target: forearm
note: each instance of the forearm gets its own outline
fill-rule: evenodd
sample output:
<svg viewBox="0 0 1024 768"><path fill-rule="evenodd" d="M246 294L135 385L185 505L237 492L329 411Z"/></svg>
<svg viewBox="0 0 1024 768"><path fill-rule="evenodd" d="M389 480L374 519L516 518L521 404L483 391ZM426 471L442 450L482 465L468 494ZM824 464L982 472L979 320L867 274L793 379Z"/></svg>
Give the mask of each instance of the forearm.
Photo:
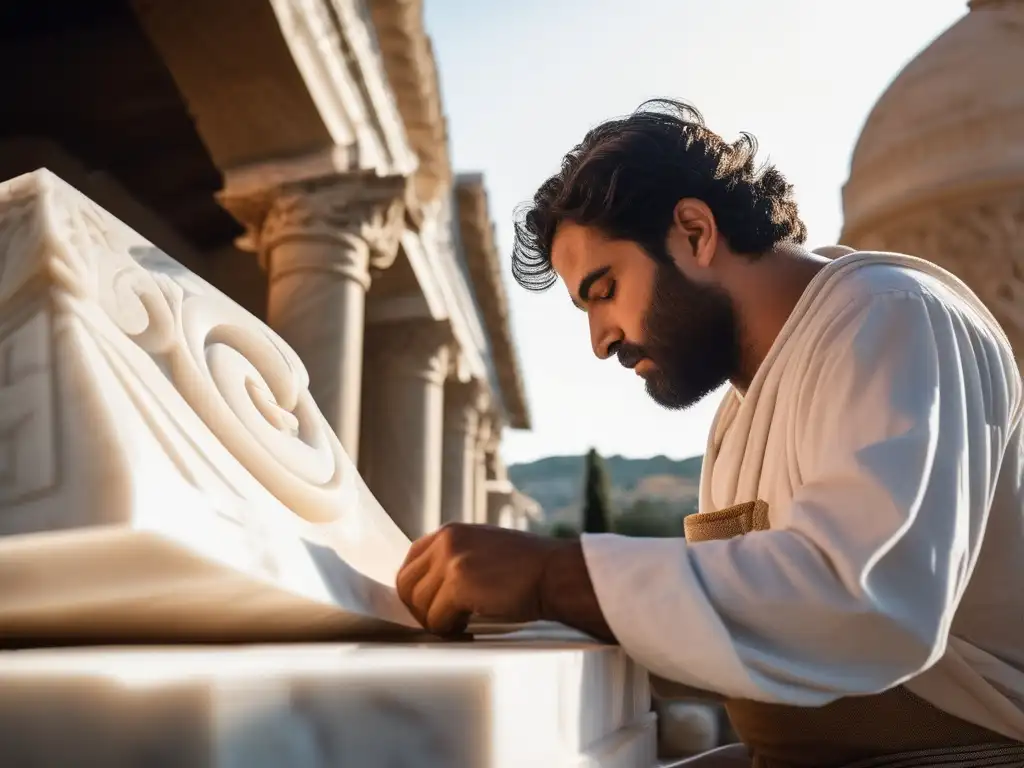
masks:
<svg viewBox="0 0 1024 768"><path fill-rule="evenodd" d="M913 616L905 607L915 598L933 602L921 592L922 580L906 570L893 574L872 573L874 593L857 595L847 591L831 570L832 564L804 537L784 531L765 531L730 541L711 541L691 546L677 539L639 539L611 536L588 536L583 544L591 580L605 619L619 643L632 658L657 676L727 696L803 706L821 706L842 696L872 693L885 689L923 668L932 647L922 639L928 633L921 620L933 612L919 605Z"/></svg>
<svg viewBox="0 0 1024 768"><path fill-rule="evenodd" d="M554 549L549 555L545 565L540 592L540 611L542 619L561 623L604 641L615 642L615 638L603 615L588 571L581 544L576 540Z"/></svg>

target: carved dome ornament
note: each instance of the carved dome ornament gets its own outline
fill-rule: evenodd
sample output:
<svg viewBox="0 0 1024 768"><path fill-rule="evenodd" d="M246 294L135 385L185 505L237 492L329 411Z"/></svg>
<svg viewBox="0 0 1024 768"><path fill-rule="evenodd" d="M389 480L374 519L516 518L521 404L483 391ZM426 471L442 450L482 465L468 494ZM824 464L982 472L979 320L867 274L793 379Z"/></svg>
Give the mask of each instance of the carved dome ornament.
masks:
<svg viewBox="0 0 1024 768"><path fill-rule="evenodd" d="M956 196L962 189L1024 184L1024 84L1010 73L1024 72L1024 0L989 0L973 4L972 10L939 37L903 69L875 105L861 133L852 157L850 176L843 191L845 230L851 236L904 208L927 203L939 197Z"/></svg>
<svg viewBox="0 0 1024 768"><path fill-rule="evenodd" d="M840 242L857 248L903 252L931 260L961 277L996 314L1020 355L1024 355L1024 78L1011 73L1024 73L1024 0L971 0L968 13L933 42L902 70L872 110L854 150L849 178L843 190L844 226Z"/></svg>

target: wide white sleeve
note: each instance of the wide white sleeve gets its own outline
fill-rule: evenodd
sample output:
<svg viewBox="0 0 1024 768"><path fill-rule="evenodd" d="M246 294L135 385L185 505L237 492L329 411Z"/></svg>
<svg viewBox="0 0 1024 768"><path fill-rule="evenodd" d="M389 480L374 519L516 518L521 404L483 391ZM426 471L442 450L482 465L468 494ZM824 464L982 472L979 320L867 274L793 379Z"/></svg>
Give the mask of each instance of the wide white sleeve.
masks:
<svg viewBox="0 0 1024 768"><path fill-rule="evenodd" d="M1020 385L990 332L931 296L888 291L854 306L813 353L814 361L800 385L797 460L802 478L784 527L727 540L686 544L683 539L637 539L611 535L584 535L583 548L588 570L606 621L626 652L657 675L726 696L807 706L819 706L840 697L886 690L927 669L944 651L951 620L977 553Z"/></svg>

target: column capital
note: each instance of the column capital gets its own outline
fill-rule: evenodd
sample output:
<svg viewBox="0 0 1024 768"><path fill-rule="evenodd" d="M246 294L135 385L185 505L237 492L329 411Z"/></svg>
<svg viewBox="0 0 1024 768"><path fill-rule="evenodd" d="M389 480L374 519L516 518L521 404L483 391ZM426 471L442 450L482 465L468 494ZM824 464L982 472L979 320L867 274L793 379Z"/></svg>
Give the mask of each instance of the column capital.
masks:
<svg viewBox="0 0 1024 768"><path fill-rule="evenodd" d="M481 427L478 433L478 449L483 454L496 452L500 446L502 431L502 422L493 410L488 410L481 416Z"/></svg>
<svg viewBox="0 0 1024 768"><path fill-rule="evenodd" d="M396 259L404 225L409 179L403 176L379 176L370 172L327 176L235 189L228 187L218 195L218 202L247 229L237 244L240 249L258 253L263 268L268 268L268 254L279 244L293 239L337 242L349 247L343 251L366 252L369 270L387 269ZM304 268L331 271L333 264L303 264Z"/></svg>
<svg viewBox="0 0 1024 768"><path fill-rule="evenodd" d="M471 408L483 414L489 409L491 402L490 393L486 383L477 378L471 378L466 381L455 379L449 379L446 383L446 400L454 405Z"/></svg>
<svg viewBox="0 0 1024 768"><path fill-rule="evenodd" d="M486 385L478 379L474 378L464 381L449 378L445 384L445 419L446 427L464 435L471 445L474 452L477 448L478 431L481 418L490 405L490 396Z"/></svg>
<svg viewBox="0 0 1024 768"><path fill-rule="evenodd" d="M398 369L415 376L425 377L437 384L443 384L448 374L450 349L456 340L450 323L446 320L429 320L425 319L380 323L368 326L364 344L367 358L371 358L378 370Z"/></svg>

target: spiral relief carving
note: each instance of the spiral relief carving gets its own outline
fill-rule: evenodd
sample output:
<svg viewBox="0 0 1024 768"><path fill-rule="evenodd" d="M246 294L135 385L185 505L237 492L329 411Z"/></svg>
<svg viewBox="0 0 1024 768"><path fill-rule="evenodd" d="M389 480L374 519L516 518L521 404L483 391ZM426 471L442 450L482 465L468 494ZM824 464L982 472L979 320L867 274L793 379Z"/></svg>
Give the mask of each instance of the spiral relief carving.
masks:
<svg viewBox="0 0 1024 768"><path fill-rule="evenodd" d="M257 331L223 316L222 308L196 297L188 297L182 305L182 327L185 344L173 358L173 379L183 396L233 455L284 504L311 521L331 520L339 514L356 496L355 469L309 393L307 373L293 352L267 331Z"/></svg>
<svg viewBox="0 0 1024 768"><path fill-rule="evenodd" d="M50 193L60 193L65 237L56 237L55 243L68 242L51 266L54 277L66 293L73 311L102 333L102 320L92 308L102 308L102 316L151 357L184 400L232 455L275 497L298 515L317 523L336 519L345 509L353 509L358 497L357 471L308 392L308 375L297 355L272 331L214 289L153 248L157 263L151 270L139 265L130 253L142 240L85 198L58 187Z"/></svg>

